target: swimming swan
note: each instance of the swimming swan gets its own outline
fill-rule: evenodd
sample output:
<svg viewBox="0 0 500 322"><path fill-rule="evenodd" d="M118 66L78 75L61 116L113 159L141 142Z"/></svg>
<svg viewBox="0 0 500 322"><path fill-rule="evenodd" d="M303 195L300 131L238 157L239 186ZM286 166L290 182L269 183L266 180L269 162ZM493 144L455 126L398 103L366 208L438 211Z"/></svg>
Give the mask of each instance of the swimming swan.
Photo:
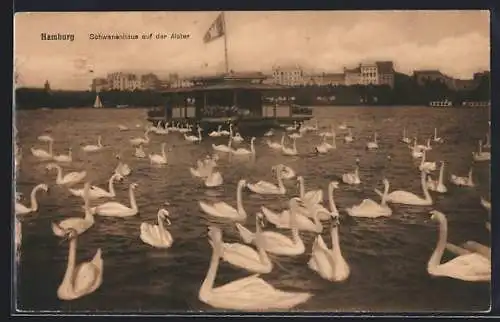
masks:
<svg viewBox="0 0 500 322"><path fill-rule="evenodd" d="M28 207L24 205L17 201L15 204L15 215L24 215L32 212L36 212L38 209L38 202L36 196L36 195L39 190L43 190L46 192L48 191L48 187L47 185L42 183L35 186L32 190L30 196L30 207Z"/></svg>
<svg viewBox="0 0 500 322"><path fill-rule="evenodd" d="M142 145L140 145L135 148L134 156L140 158L145 158L146 156L146 154L144 150Z"/></svg>
<svg viewBox="0 0 500 322"><path fill-rule="evenodd" d="M426 152L427 151L423 150L422 159L421 157L421 162L419 165L419 170L428 172L431 171L435 171L437 167L436 164L436 162L427 162L426 159Z"/></svg>
<svg viewBox="0 0 500 322"><path fill-rule="evenodd" d="M239 243L223 243L222 248L222 259L234 266L242 268L252 273L264 274L272 272L273 265L266 252L263 246L263 242L261 235L261 228L264 226L262 214L258 213L256 216L256 222L255 243L257 250L249 246Z"/></svg>
<svg viewBox="0 0 500 322"><path fill-rule="evenodd" d="M403 131L403 135L401 139L401 143L402 142L409 145L411 142L411 140L408 136L407 138L406 127L404 127Z"/></svg>
<svg viewBox="0 0 500 322"><path fill-rule="evenodd" d="M473 159L476 161L489 161L491 158L491 153L482 151L482 140L479 140L478 145L478 152L472 152L473 156Z"/></svg>
<svg viewBox="0 0 500 322"><path fill-rule="evenodd" d="M357 185L361 183L359 175L359 159L356 159L356 164L355 168L353 172L349 172L342 175L342 181L347 184L353 185Z"/></svg>
<svg viewBox="0 0 500 322"><path fill-rule="evenodd" d="M230 135L229 137L229 141L227 145L218 145L212 144L212 148L217 151L230 153L231 152L234 150L231 148L232 142L232 136Z"/></svg>
<svg viewBox="0 0 500 322"><path fill-rule="evenodd" d="M293 143L292 148L287 147L283 146L282 145L282 150L281 148L283 154L286 155L290 156L294 156L298 154L298 151L296 145L296 138L293 138Z"/></svg>
<svg viewBox="0 0 500 322"><path fill-rule="evenodd" d="M439 177L437 181L432 179L429 175L428 177L427 184L429 190L434 191L441 193L446 193L447 189L443 182L444 178L444 168L445 164L444 161L441 161L440 171L439 173Z"/></svg>
<svg viewBox="0 0 500 322"><path fill-rule="evenodd" d="M255 155L256 151L255 152L254 141L257 139L254 137L252 137L250 143L250 150L243 148L239 148L231 151L232 154L241 156L242 155Z"/></svg>
<svg viewBox="0 0 500 322"><path fill-rule="evenodd" d="M374 138L373 141L368 142L366 146L368 150L369 149L378 149L379 145L378 147L378 139L377 134L375 131L373 138Z"/></svg>
<svg viewBox="0 0 500 322"><path fill-rule="evenodd" d="M338 216L332 218L330 232L332 247L330 250L326 245L320 233L316 238L313 244L311 256L308 262L308 267L319 274L323 278L329 281L336 282L340 282L346 280L350 274L350 268L343 256L340 247L338 227L339 223Z"/></svg>
<svg viewBox="0 0 500 322"><path fill-rule="evenodd" d="M86 145L82 147L82 150L86 152L93 152L101 150L103 147L102 143L101 142L101 137L99 134L98 138L97 145Z"/></svg>
<svg viewBox="0 0 500 322"><path fill-rule="evenodd" d="M123 177L130 175L131 171L130 167L125 163L124 164L121 160L120 154L115 157L119 160L119 162L114 171L115 174L118 174L122 176Z"/></svg>
<svg viewBox="0 0 500 322"><path fill-rule="evenodd" d="M201 142L202 140L201 131L202 131L201 127L198 127L197 130L198 135L197 136L193 135L189 135L185 134L184 135L185 140L191 142Z"/></svg>
<svg viewBox="0 0 500 322"><path fill-rule="evenodd" d="M286 189L283 183L282 179L282 175L281 171L282 167L279 165L272 169L277 169L276 173L277 177L278 185L276 185L266 181L259 181L253 184L249 183L247 185L248 189L255 193L262 194L266 194L283 195L286 193Z"/></svg>
<svg viewBox="0 0 500 322"><path fill-rule="evenodd" d="M31 148L32 155L42 160L51 160L53 157L53 141L48 141L49 149L48 151L41 149L39 149L32 147Z"/></svg>
<svg viewBox="0 0 500 322"><path fill-rule="evenodd" d="M434 128L434 134L433 141L437 143L442 143L444 142L443 138L437 136L437 128Z"/></svg>
<svg viewBox="0 0 500 322"><path fill-rule="evenodd" d="M95 200L101 198L111 198L117 196L114 187L114 180L120 180L120 181L124 178L119 174L114 173L110 178L108 182L108 187L109 191L94 185L90 186L89 192L88 196L89 200ZM83 197L85 192L85 187L82 189L68 189L70 193L74 195L74 196Z"/></svg>
<svg viewBox="0 0 500 322"><path fill-rule="evenodd" d="M445 215L438 211L434 210L430 212L432 220L438 221L439 225L439 238L435 249L428 262L427 269L428 273L433 276L446 277L472 282L486 282L491 281L491 261L483 256L476 253L471 253L458 256L451 260L443 264L440 264L447 242L447 220Z"/></svg>
<svg viewBox="0 0 500 322"><path fill-rule="evenodd" d="M246 184L246 180L242 179L238 181L237 190L237 194L236 198L237 208L235 208L224 202L218 202L211 205L203 201L199 201L199 204L202 210L209 215L216 217L227 218L238 221L243 221L246 219L247 215L243 206L242 201L242 191Z"/></svg>
<svg viewBox="0 0 500 322"><path fill-rule="evenodd" d="M62 162L67 163L72 162L72 149L70 146L68 149L68 154L66 155L62 154L54 156L53 159L54 161L58 162Z"/></svg>
<svg viewBox="0 0 500 322"><path fill-rule="evenodd" d="M282 179L293 179L296 175L295 171L290 167L283 164L279 164L272 167L272 170L277 171L278 167L282 168L280 169Z"/></svg>
<svg viewBox="0 0 500 322"><path fill-rule="evenodd" d="M130 208L124 205L117 202L107 202L98 206L91 208L91 213L96 214L101 216L116 217L128 217L136 215L139 213L138 207L135 200L134 191L138 185L137 183L131 183L129 187L129 197L131 206Z"/></svg>
<svg viewBox="0 0 500 322"><path fill-rule="evenodd" d="M57 171L56 184L61 185L72 185L77 183L84 179L86 177L87 173L86 171L74 172L67 173L67 174L63 176L62 171L62 169L60 165L53 163L51 163L46 166L46 169L49 171L53 169L57 169Z"/></svg>
<svg viewBox="0 0 500 322"><path fill-rule="evenodd" d="M458 186L473 187L475 186L475 184L473 180L473 168L471 167L470 169L467 177L460 177L453 174L451 174L450 178L450 182Z"/></svg>
<svg viewBox="0 0 500 322"><path fill-rule="evenodd" d="M217 131L213 131L208 134L211 137L220 137L221 135L221 131L222 125L219 125L217 129Z"/></svg>
<svg viewBox="0 0 500 322"><path fill-rule="evenodd" d="M281 150L283 148L285 139L285 133L283 133L282 136L280 143L276 142L273 142L268 139L266 140L266 144L271 148L277 150Z"/></svg>
<svg viewBox="0 0 500 322"><path fill-rule="evenodd" d="M399 190L394 191L386 195L386 201L392 203L420 206L425 206L432 205L433 201L431 196L428 190L426 182L426 172L421 170L421 186L424 194L424 198L418 196L410 192ZM374 190L382 199L384 195L377 189Z"/></svg>
<svg viewBox="0 0 500 322"><path fill-rule="evenodd" d="M150 129L146 130L143 137L138 137L130 139L130 142L132 146L137 146L141 145L148 144L150 140L149 136L150 130L148 130Z"/></svg>
<svg viewBox="0 0 500 322"><path fill-rule="evenodd" d="M162 143L161 146L161 154L149 154L150 163L153 164L162 165L167 164L167 156L165 150L166 143Z"/></svg>
<svg viewBox="0 0 500 322"><path fill-rule="evenodd" d="M211 188L221 186L223 183L223 178L220 172L218 171L213 171L213 168L210 168L211 170L207 177L205 179L204 183L206 187Z"/></svg>
<svg viewBox="0 0 500 322"><path fill-rule="evenodd" d="M286 292L278 290L263 280L258 277L258 275L254 275L237 280L218 287L214 289L214 283L222 251L222 234L219 228L209 227L209 242L213 250L209 268L198 294L199 300L216 308L223 309L232 309L246 311L258 311L282 309L289 309L308 300L312 295L311 293L299 292Z"/></svg>
<svg viewBox="0 0 500 322"><path fill-rule="evenodd" d="M141 223L140 228L140 239L145 243L157 248L170 248L173 242L173 238L169 231L165 228L163 222L166 221L167 225L171 225L169 218L169 212L164 208L158 210L157 217L158 225L155 225L144 222Z"/></svg>
<svg viewBox="0 0 500 322"><path fill-rule="evenodd" d="M101 248L99 248L91 261L82 263L77 266L75 265L76 257L77 239L78 234L73 229L69 229L66 233L66 237L69 241L69 251L66 271L62 282L57 291L57 295L60 300L73 300L94 292L102 284L103 264Z"/></svg>
<svg viewBox="0 0 500 322"><path fill-rule="evenodd" d="M263 206L261 208L262 213L263 213L267 220L273 224L278 228L283 229L291 229L291 213L294 212L296 228L302 231L308 231L317 233L321 233L323 230L323 226L317 216L317 212L313 212L312 216L313 220L299 213L299 206L296 200L300 200L298 198L294 198L292 202L290 202L290 210L285 210L280 213L276 213Z"/></svg>
<svg viewBox="0 0 500 322"><path fill-rule="evenodd" d="M357 217L373 218L386 217L392 215L392 209L387 205L386 200L388 194L389 188L389 184L388 180L384 178L383 180L384 188L384 192L381 198L380 204L370 199L365 199L358 205L345 209L350 216Z"/></svg>

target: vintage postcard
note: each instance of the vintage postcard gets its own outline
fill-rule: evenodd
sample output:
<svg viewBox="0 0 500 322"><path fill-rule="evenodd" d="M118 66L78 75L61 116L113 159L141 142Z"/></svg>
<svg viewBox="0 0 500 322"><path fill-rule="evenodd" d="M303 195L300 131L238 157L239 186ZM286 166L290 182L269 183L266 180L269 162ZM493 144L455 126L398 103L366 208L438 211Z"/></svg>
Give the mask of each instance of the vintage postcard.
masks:
<svg viewBox="0 0 500 322"><path fill-rule="evenodd" d="M15 193L13 223L14 306L17 313L94 313L307 312L487 312L490 308L491 253L490 232L490 16L488 11L439 11L355 11L57 12L16 13L14 31L14 139Z"/></svg>

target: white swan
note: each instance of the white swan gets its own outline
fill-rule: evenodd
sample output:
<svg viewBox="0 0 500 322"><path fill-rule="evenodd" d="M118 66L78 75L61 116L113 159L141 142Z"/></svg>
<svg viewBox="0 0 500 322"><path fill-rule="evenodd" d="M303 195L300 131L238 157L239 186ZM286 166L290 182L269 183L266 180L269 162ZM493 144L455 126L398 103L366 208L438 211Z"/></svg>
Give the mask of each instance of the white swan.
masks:
<svg viewBox="0 0 500 322"><path fill-rule="evenodd" d="M210 265L198 295L199 300L216 308L223 309L232 309L246 311L258 311L282 309L289 309L308 300L312 295L311 293L299 292L287 292L278 290L260 278L256 275L245 277L218 287L214 289L214 283L221 255L223 251L222 240L222 234L219 228L209 227L209 241L213 249Z"/></svg>
<svg viewBox="0 0 500 322"><path fill-rule="evenodd" d="M437 143L442 143L444 142L443 138L439 137L438 138L437 132L437 128L434 128L434 134L433 141Z"/></svg>
<svg viewBox="0 0 500 322"><path fill-rule="evenodd" d="M308 191L306 193L305 189L305 185L303 176L298 176L297 179L299 186L300 199L307 205L314 205L319 203L323 201L323 191L320 189Z"/></svg>
<svg viewBox="0 0 500 322"><path fill-rule="evenodd" d="M300 185L300 199L302 200L304 207L299 209L299 213L300 213L313 219L315 215L321 220L328 220L331 216L335 215L339 215L338 210L335 204L334 197L334 189L338 189L338 181L333 181L329 183L328 188L328 199L330 210L326 209L323 205L320 204L323 198L322 190L320 194L318 194L317 191L308 191L309 196L305 196L307 195L304 188L303 180L299 181Z"/></svg>
<svg viewBox="0 0 500 322"><path fill-rule="evenodd" d="M476 152L472 152L473 156L473 159L476 161L489 161L491 158L491 153L489 152L482 151L482 140L479 140L478 145L478 151Z"/></svg>
<svg viewBox="0 0 500 322"><path fill-rule="evenodd" d="M232 136L232 125L233 127L232 123L229 123L229 131L227 130L221 130L220 132L222 137L223 136Z"/></svg>
<svg viewBox="0 0 500 322"><path fill-rule="evenodd" d="M110 178L108 182L108 192L104 189L94 185L90 186L88 194L88 200L96 200L100 198L112 198L116 196L116 193L114 187L114 180L121 180L124 178L120 174L114 173ZM85 184L83 189L68 189L71 194L78 197L84 197L85 189Z"/></svg>
<svg viewBox="0 0 500 322"><path fill-rule="evenodd" d="M297 133L296 131L295 133L293 133L287 136L290 138L293 139L302 138L302 132Z"/></svg>
<svg viewBox="0 0 500 322"><path fill-rule="evenodd" d="M481 206L482 205L486 210L491 211L491 202L488 201L482 197L480 199Z"/></svg>
<svg viewBox="0 0 500 322"><path fill-rule="evenodd" d="M218 202L211 205L202 201L199 201L199 204L202 210L209 215L216 217L233 219L231 220L243 221L246 219L247 215L243 207L242 200L242 192L243 188L246 184L246 180L242 179L238 182L236 197L237 209L224 202Z"/></svg>
<svg viewBox="0 0 500 322"><path fill-rule="evenodd" d="M491 247L489 247L474 241L468 241L460 246L455 245L450 243L446 243L446 250L448 250L456 255L460 256L462 255L474 253L484 257L490 261L491 261Z"/></svg>
<svg viewBox="0 0 500 322"><path fill-rule="evenodd" d="M197 130L198 136L184 134L184 137L186 141L193 142L201 142L202 140L201 131L202 131L201 127L198 127Z"/></svg>
<svg viewBox="0 0 500 322"><path fill-rule="evenodd" d="M319 123L318 120L315 120L315 124L314 126L310 125L305 125L301 126L300 130L299 130L302 134L302 132L317 131L319 127Z"/></svg>
<svg viewBox="0 0 500 322"><path fill-rule="evenodd" d="M128 207L120 203L116 202L107 202L98 206L91 208L91 213L96 214L101 216L116 217L128 217L137 215L139 211L134 195L134 191L138 185L135 183L131 183L129 187L129 196L131 207Z"/></svg>
<svg viewBox="0 0 500 322"><path fill-rule="evenodd" d="M387 217L392 215L392 209L387 205L386 200L388 194L389 188L389 184L388 180L384 178L383 180L384 186L384 192L381 198L380 204L370 199L365 199L358 205L346 209L348 214L353 217L359 217L372 218Z"/></svg>
<svg viewBox="0 0 500 322"><path fill-rule="evenodd" d="M322 139L321 143L314 148L315 152L319 154L325 154L329 152L330 151L330 147L331 145L326 142L326 136L323 136Z"/></svg>
<svg viewBox="0 0 500 322"><path fill-rule="evenodd" d="M287 131L294 131L298 128L299 124L298 125L297 121L294 121L293 124L293 126L289 126L284 129Z"/></svg>
<svg viewBox="0 0 500 322"><path fill-rule="evenodd" d="M446 246L447 238L447 220L445 215L439 211L433 210L431 213L431 219L439 221L439 237L436 248L429 260L427 267L428 273L433 276L446 277L472 282L484 282L491 281L491 261L479 254L475 253L471 253L458 256L451 260L443 264L440 263Z"/></svg>
<svg viewBox="0 0 500 322"><path fill-rule="evenodd" d="M132 146L135 146L147 144L150 142L150 136L149 138L150 129L146 130L143 137L138 137L130 139L129 143L130 142Z"/></svg>
<svg viewBox="0 0 500 322"><path fill-rule="evenodd" d="M161 135L165 135L169 133L167 128L165 128L161 126L161 122L158 122L156 127L155 129L155 133Z"/></svg>
<svg viewBox="0 0 500 322"><path fill-rule="evenodd" d="M279 165L272 169L276 169L276 173L278 185L276 185L266 181L259 181L253 184L249 183L247 185L248 189L255 193L262 194L266 194L283 195L286 193L286 189L283 183L282 179L282 175L281 171L282 167L283 166Z"/></svg>
<svg viewBox="0 0 500 322"><path fill-rule="evenodd" d="M341 130L346 130L347 128L347 124L344 122L340 124L338 128Z"/></svg>
<svg viewBox="0 0 500 322"><path fill-rule="evenodd" d="M103 147L101 140L101 136L100 135L98 136L97 145L86 145L82 147L82 150L86 152L93 152L101 150Z"/></svg>
<svg viewBox="0 0 500 322"><path fill-rule="evenodd" d="M32 155L42 160L51 160L53 157L53 141L48 141L49 148L48 151L45 150L32 147L31 148Z"/></svg>
<svg viewBox="0 0 500 322"><path fill-rule="evenodd" d="M32 212L36 212L38 209L38 202L36 196L36 195L39 190L44 190L46 193L48 190L48 186L45 184L37 184L32 190L30 196L30 206L28 207L24 205L17 201L15 204L15 215L24 215Z"/></svg>
<svg viewBox="0 0 500 322"><path fill-rule="evenodd" d="M351 128L348 129L348 134L344 136L344 141L347 143L353 142L354 138L353 137Z"/></svg>
<svg viewBox="0 0 500 322"><path fill-rule="evenodd" d="M296 145L296 140L294 137L292 148L287 147L283 146L282 147L281 149L283 154L286 155L290 156L294 156L298 154L298 151Z"/></svg>
<svg viewBox="0 0 500 322"><path fill-rule="evenodd" d="M375 132L373 137L373 141L368 142L366 146L368 150L369 149L378 149L378 139L377 132Z"/></svg>
<svg viewBox="0 0 500 322"><path fill-rule="evenodd" d="M267 220L273 224L278 228L283 229L291 229L292 227L291 221L292 221L291 217L295 215L295 227L302 231L308 231L317 233L321 233L323 229L323 226L318 217L316 212L312 213L313 221L300 213L299 205L298 201L300 201L300 206L305 207L302 202L299 198L292 198L290 205L290 209L284 210L280 213L274 212L267 208L263 206L261 208L262 213L263 213ZM292 215L291 213L295 213Z"/></svg>
<svg viewBox="0 0 500 322"><path fill-rule="evenodd" d="M450 182L458 186L473 187L475 186L475 184L473 180L473 168L471 167L470 169L467 177L460 177L453 174L451 174L450 178Z"/></svg>
<svg viewBox="0 0 500 322"><path fill-rule="evenodd" d="M219 125L217 129L217 131L213 131L208 134L211 137L220 137L221 135L221 133L222 125Z"/></svg>
<svg viewBox="0 0 500 322"><path fill-rule="evenodd" d="M128 165L128 164L122 162L121 159L120 155L116 155L116 157L119 161L119 162L114 171L115 174L118 174L122 176L123 177L129 176L131 172L131 168Z"/></svg>
<svg viewBox="0 0 500 322"><path fill-rule="evenodd" d="M261 229L263 226L263 219L262 214L256 214L256 222L255 243L257 250L249 246L239 243L223 243L222 248L222 259L234 266L242 268L252 273L264 274L272 272L273 265L266 252L263 246L264 241L262 240L261 233Z"/></svg>
<svg viewBox="0 0 500 322"><path fill-rule="evenodd" d="M46 166L46 169L49 171L53 169L57 170L56 184L61 185L72 185L77 183L81 181L86 177L87 173L86 171L74 172L67 173L67 174L63 176L62 171L62 169L60 165L53 163L51 163Z"/></svg>
<svg viewBox="0 0 500 322"><path fill-rule="evenodd" d="M401 190L397 190L390 193L386 196L386 201L391 203L395 203L408 205L423 206L433 205L433 200L429 192L426 181L426 172L421 170L421 186L424 194L424 198L418 196L412 193L405 191ZM374 190L382 199L384 194L377 189Z"/></svg>
<svg viewBox="0 0 500 322"><path fill-rule="evenodd" d="M268 139L266 140L266 144L271 148L273 149L280 150L283 148L285 139L285 133L283 133L282 136L280 143L276 142L273 142Z"/></svg>
<svg viewBox="0 0 500 322"><path fill-rule="evenodd" d="M129 129L127 126L120 124L119 123L118 128L120 131L128 131Z"/></svg>
<svg viewBox="0 0 500 322"><path fill-rule="evenodd" d="M411 147L412 151L411 154L413 158L418 159L416 158L421 158L423 155L423 150L419 148L419 146L417 144L417 138L415 137L413 142L414 142L413 146Z"/></svg>
<svg viewBox="0 0 500 322"><path fill-rule="evenodd" d="M140 158L145 158L146 156L146 154L144 150L142 145L140 145L136 147L135 148L134 156Z"/></svg>
<svg viewBox="0 0 500 322"><path fill-rule="evenodd" d="M350 274L350 268L343 256L340 247L338 228L339 224L338 215L331 221L330 236L332 245L332 249L329 249L326 245L320 233L316 238L313 244L311 256L308 262L308 267L319 274L323 278L329 281L336 282L340 282L346 280Z"/></svg>
<svg viewBox="0 0 500 322"><path fill-rule="evenodd" d="M353 185L357 185L361 183L361 181L359 175L359 159L356 159L356 164L355 168L353 172L349 172L342 175L342 181L347 184Z"/></svg>
<svg viewBox="0 0 500 322"><path fill-rule="evenodd" d="M47 135L41 135L37 137L37 140L44 142L50 142L55 140L51 137L53 136Z"/></svg>
<svg viewBox="0 0 500 322"><path fill-rule="evenodd" d="M218 171L213 171L212 169L214 168L211 168L211 171L205 179L204 183L206 187L211 188L221 186L223 183L223 178L220 172Z"/></svg>
<svg viewBox="0 0 500 322"><path fill-rule="evenodd" d="M428 139L427 140L425 145L417 145L416 142L416 137L415 140L415 146L421 151L425 151L432 150L432 148L430 144L431 140L430 138Z"/></svg>
<svg viewBox="0 0 500 322"><path fill-rule="evenodd" d="M212 144L212 148L217 151L223 152L227 152L229 153L233 151L232 147L231 149L232 141L232 137L230 134L228 144L226 145L218 145Z"/></svg>
<svg viewBox="0 0 500 322"><path fill-rule="evenodd" d="M433 180L429 175L427 178L427 185L429 189L429 190L441 193L446 193L447 189L443 182L444 180L444 168L445 164L442 160L441 163L439 175L439 176L438 180Z"/></svg>
<svg viewBox="0 0 500 322"><path fill-rule="evenodd" d="M89 205L89 199L90 183L86 182L84 187L83 198L85 203L83 207L85 214L84 218L80 217L76 217L68 218L63 220L58 223L52 223L52 230L55 236L61 237L65 237L69 229L73 229L78 236L82 234L92 227L95 221L93 215L90 210Z"/></svg>
<svg viewBox="0 0 500 322"><path fill-rule="evenodd" d="M486 134L486 142L483 146L483 148L490 149L491 147L491 142L490 133L489 130Z"/></svg>
<svg viewBox="0 0 500 322"><path fill-rule="evenodd" d="M233 141L237 143L240 143L244 141L244 138L239 134L241 133L237 132L236 135L233 136Z"/></svg>
<svg viewBox="0 0 500 322"><path fill-rule="evenodd" d="M421 162L419 165L419 170L428 172L431 171L435 171L437 167L436 162L430 162L426 161L426 150L423 150L422 159L421 157Z"/></svg>
<svg viewBox="0 0 500 322"><path fill-rule="evenodd" d="M58 288L57 295L60 300L73 300L89 294L95 291L102 284L103 264L101 248L99 248L91 261L82 263L77 266L75 265L76 259L77 238L78 234L72 229L67 229L66 238L69 239L69 251L66 271L62 282Z"/></svg>
<svg viewBox="0 0 500 322"><path fill-rule="evenodd" d="M274 135L274 131L275 130L271 129L266 132L264 134L265 137L269 137Z"/></svg>
<svg viewBox="0 0 500 322"><path fill-rule="evenodd" d="M252 137L250 143L250 150L243 148L239 148L231 151L232 154L240 156L245 155L255 155L256 151L255 152L254 141L257 139L254 137Z"/></svg>
<svg viewBox="0 0 500 322"><path fill-rule="evenodd" d="M59 162L67 163L72 162L72 149L70 146L68 149L68 154L66 155L62 154L54 156L53 159L54 161Z"/></svg>
<svg viewBox="0 0 500 322"><path fill-rule="evenodd" d="M196 169L192 167L189 168L191 174L195 177L203 178L204 179L208 178L210 174L211 174L213 169L216 165L215 161L213 161L210 157L211 161L209 161L203 160L205 161L198 160L197 163L197 167Z"/></svg>
<svg viewBox="0 0 500 322"><path fill-rule="evenodd" d="M290 167L283 164L279 164L272 167L272 170L276 171L278 168L279 167L282 169L280 170L282 179L293 179L296 175L295 171Z"/></svg>
<svg viewBox="0 0 500 322"><path fill-rule="evenodd" d="M401 139L401 143L402 142L409 145L411 142L411 140L408 136L407 138L406 127L404 127L403 131L403 135Z"/></svg>
<svg viewBox="0 0 500 322"><path fill-rule="evenodd" d="M162 165L167 164L167 156L165 150L166 143L162 143L161 146L161 154L149 154L150 163L153 164Z"/></svg>
<svg viewBox="0 0 500 322"><path fill-rule="evenodd" d="M334 126L332 123L331 127L331 131L329 132L327 131L319 133L319 136L326 137L331 137L335 136Z"/></svg>
<svg viewBox="0 0 500 322"><path fill-rule="evenodd" d="M299 234L296 218L297 212L291 212L290 223L292 234L292 239L280 233L272 231L262 231L263 242L264 240L263 246L267 252L278 255L295 256L303 254L305 250L305 246ZM240 235L245 243L255 243L255 233L252 232L239 223L236 223L236 227ZM296 198L294 199L300 204L300 199ZM290 200L290 204L294 201Z"/></svg>
<svg viewBox="0 0 500 322"><path fill-rule="evenodd" d="M141 223L140 228L140 239L145 243L157 248L170 248L173 242L173 238L171 234L164 226L163 221L166 221L169 226L171 223L169 219L169 212L164 208L158 210L157 217L158 225L155 225L144 222Z"/></svg>

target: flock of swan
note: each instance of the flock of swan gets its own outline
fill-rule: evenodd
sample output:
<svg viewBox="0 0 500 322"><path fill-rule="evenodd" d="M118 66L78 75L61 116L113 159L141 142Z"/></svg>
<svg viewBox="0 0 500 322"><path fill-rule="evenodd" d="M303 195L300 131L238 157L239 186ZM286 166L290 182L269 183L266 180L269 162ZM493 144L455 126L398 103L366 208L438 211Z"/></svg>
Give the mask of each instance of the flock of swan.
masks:
<svg viewBox="0 0 500 322"><path fill-rule="evenodd" d="M241 243L225 243L222 229L213 225L208 227L208 241L212 248L212 256L206 276L199 290L199 300L218 309L248 310L259 311L264 310L289 309L307 301L314 294L307 292L294 292L277 289L258 276L273 271L273 264L268 255L297 256L305 253L306 247L301 237L302 230L317 234L311 247L311 255L306 265L322 278L331 282L342 282L350 276L350 268L342 254L338 229L340 213L335 202L334 193L340 184L361 185L358 159L355 168L341 176L341 180L329 182L326 196L328 207L323 206L324 194L322 189L305 191L305 178L283 163L271 167L278 183L264 181L252 182L242 178L237 183L235 206L222 202L211 203L198 200L200 210L212 218L232 221L241 238ZM31 156L48 163L45 167L48 173L58 171L53 184L66 188L70 194L83 200L83 216L68 218L52 224L52 234L69 242L69 248L66 272L57 291L60 300L73 300L94 292L102 284L104 261L100 248L90 261L76 264L77 237L89 230L95 222L94 216L121 217L136 216L139 212L134 193L138 183L129 184L129 206L115 201L100 201L117 197L113 185L132 173L132 169L117 156L118 164L109 180L107 189L89 184L87 171L76 171L64 174L60 164L73 162L71 147L66 154L55 155L53 149L54 138L47 134L38 136L39 141L48 143L48 150L32 147ZM423 196L404 190L390 190L390 182L382 177L383 191L375 189L381 200L366 199L343 210L350 216L374 220L392 215L390 204L403 204L413 206L431 206L435 203L430 192L447 194L444 170L445 163L426 160L426 152L447 142L439 137L436 128L433 136L422 145L408 137L405 128L400 143L408 146L408 153L415 159L420 159L418 166ZM460 246L447 243L447 220L445 214L433 209L429 215L440 225L437 245L427 264L427 272L433 276L443 276L471 282L491 280L491 249L471 240ZM255 157L255 137L247 139L236 133L230 123L228 130L218 129L207 134L209 138L228 137L227 145L211 144L215 154L207 156L189 169L192 176L203 181L206 187L222 186L223 176L216 168L221 154L239 157ZM279 141L270 141L279 131L273 129L264 134L264 141L268 148L289 157L298 155L296 141L312 132L320 138L312 153L329 154L337 148L337 134L333 124L329 131L319 132L317 121L315 125L297 124L284 128ZM178 124L147 126L143 136L130 139L128 143L135 148L134 157L148 159L151 164L168 165L165 143L160 143L160 154L146 154L143 148L151 142L150 134L167 135L177 132L188 142L198 143L204 140L201 128ZM251 193L266 195L287 195L284 180L296 180L299 186L299 195L289 199L288 209L272 210L263 205L255 217L255 231L243 225L249 217L243 204L243 191L247 188ZM174 244L174 238L168 230L170 216L165 204L158 211L156 224L142 222L138 230L140 239L152 247L168 249ZM49 185L42 183L32 188L29 207L23 203L21 194L16 193L15 211L17 256L21 242L21 224L18 216L27 215L38 211L37 193L49 190ZM214 287L220 259L253 275L230 282L222 286ZM490 153L483 150L491 148L488 133L486 145L479 141L478 151L471 153L475 162L490 160ZM449 182L457 186L474 187L471 168L467 176L450 175ZM355 141L351 128L344 123L337 127L343 134L344 145ZM96 144L81 146L83 153L97 153L105 147L98 136ZM372 140L366 143L366 150L379 149L378 133L374 133ZM21 149L16 144L15 163L16 174L21 164ZM292 236L272 230L265 230L266 222L280 229L290 230ZM455 254L455 258L445 263L440 263L445 249ZM324 229L329 229L331 247L327 245L321 234ZM481 204L490 212L491 204L482 197ZM249 148L234 148L234 144L240 144L249 141ZM437 181L429 174L440 169ZM128 127L119 124L119 131L128 131ZM287 138L293 140L291 145L285 143ZM91 202L100 204L91 207ZM491 229L488 221L485 228ZM194 130L198 135L191 135Z"/></svg>

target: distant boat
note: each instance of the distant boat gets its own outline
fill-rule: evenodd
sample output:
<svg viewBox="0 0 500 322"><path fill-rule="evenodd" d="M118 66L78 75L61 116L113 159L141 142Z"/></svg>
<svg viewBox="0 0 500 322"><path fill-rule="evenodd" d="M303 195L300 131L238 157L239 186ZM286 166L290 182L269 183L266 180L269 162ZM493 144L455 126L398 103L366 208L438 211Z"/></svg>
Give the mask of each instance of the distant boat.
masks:
<svg viewBox="0 0 500 322"><path fill-rule="evenodd" d="M96 108L101 108L103 107L102 103L98 94L96 96L95 102L93 107Z"/></svg>
<svg viewBox="0 0 500 322"><path fill-rule="evenodd" d="M453 106L453 102L447 99L443 99L445 100L437 101L433 101L429 102L429 106L434 107L449 107Z"/></svg>

